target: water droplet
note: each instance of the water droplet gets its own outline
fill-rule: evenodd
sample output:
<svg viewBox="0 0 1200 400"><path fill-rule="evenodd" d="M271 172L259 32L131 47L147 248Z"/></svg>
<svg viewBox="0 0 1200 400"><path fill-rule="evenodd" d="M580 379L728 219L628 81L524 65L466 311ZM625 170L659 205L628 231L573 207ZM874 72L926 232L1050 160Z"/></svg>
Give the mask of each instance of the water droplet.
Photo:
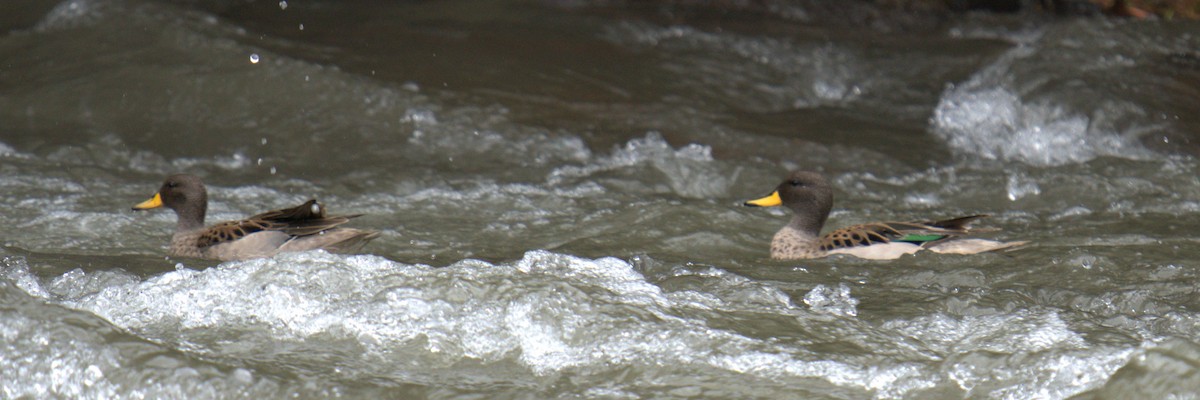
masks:
<svg viewBox="0 0 1200 400"><path fill-rule="evenodd" d="M288 5L286 1L281 0L279 3L281 10L286 10L286 9Z"/></svg>
<svg viewBox="0 0 1200 400"><path fill-rule="evenodd" d="M243 384L252 384L254 380L253 375L250 371L242 368L238 368L233 372L232 376L235 380Z"/></svg>
<svg viewBox="0 0 1200 400"><path fill-rule="evenodd" d="M266 145L268 143L268 139L265 137L264 136L261 140L261 145Z"/></svg>
<svg viewBox="0 0 1200 400"><path fill-rule="evenodd" d="M299 25L299 30L304 30L304 24L302 23L300 24Z"/></svg>
<svg viewBox="0 0 1200 400"><path fill-rule="evenodd" d="M310 78L307 74L305 77L305 81L307 82L311 79Z"/></svg>
<svg viewBox="0 0 1200 400"><path fill-rule="evenodd" d="M263 159L262 158L258 158L257 161L257 165L261 166L263 161Z"/></svg>
<svg viewBox="0 0 1200 400"><path fill-rule="evenodd" d="M438 122L436 117L432 111L421 109L409 109L405 111L405 115L401 118L400 122L407 122L424 125L430 125L437 124Z"/></svg>
<svg viewBox="0 0 1200 400"><path fill-rule="evenodd" d="M270 168L270 172L272 175L276 174L277 170L274 166Z"/></svg>
<svg viewBox="0 0 1200 400"><path fill-rule="evenodd" d="M1027 177L1022 174L1015 174L1008 177L1007 189L1009 201L1015 201L1030 195L1039 195L1041 191L1040 186L1032 179Z"/></svg>
<svg viewBox="0 0 1200 400"><path fill-rule="evenodd" d="M83 383L86 385L93 385L104 377L104 373L98 366L94 365L89 365L86 369L83 378Z"/></svg>
<svg viewBox="0 0 1200 400"><path fill-rule="evenodd" d="M1096 256L1088 254L1084 254L1077 257L1070 261L1076 264L1085 269L1091 269L1097 265L1099 260Z"/></svg>
<svg viewBox="0 0 1200 400"><path fill-rule="evenodd" d="M250 55L250 59L251 63L255 64L259 62L260 58L258 54L257 53L253 53Z"/></svg>

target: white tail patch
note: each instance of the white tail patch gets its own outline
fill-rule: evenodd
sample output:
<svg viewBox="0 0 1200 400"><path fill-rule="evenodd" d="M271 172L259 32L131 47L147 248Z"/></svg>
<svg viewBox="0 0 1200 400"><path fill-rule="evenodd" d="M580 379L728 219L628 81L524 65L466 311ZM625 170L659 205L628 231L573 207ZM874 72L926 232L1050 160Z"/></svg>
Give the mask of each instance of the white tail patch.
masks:
<svg viewBox="0 0 1200 400"><path fill-rule="evenodd" d="M942 254L974 254L1011 248L1027 244L1029 241L1002 242L982 239L975 239L961 239L945 242L929 248L931 251Z"/></svg>

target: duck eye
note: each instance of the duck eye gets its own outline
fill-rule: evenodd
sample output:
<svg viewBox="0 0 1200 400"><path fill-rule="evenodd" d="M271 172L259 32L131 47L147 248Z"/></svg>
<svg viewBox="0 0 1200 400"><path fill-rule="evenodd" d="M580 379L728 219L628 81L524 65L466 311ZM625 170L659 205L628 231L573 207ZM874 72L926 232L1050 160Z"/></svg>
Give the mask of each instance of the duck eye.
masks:
<svg viewBox="0 0 1200 400"><path fill-rule="evenodd" d="M802 181L798 180L792 180L788 181L788 184L794 187L804 186L804 184Z"/></svg>
<svg viewBox="0 0 1200 400"><path fill-rule="evenodd" d="M165 185L169 188L175 188L179 186L180 185L176 182L169 182Z"/></svg>

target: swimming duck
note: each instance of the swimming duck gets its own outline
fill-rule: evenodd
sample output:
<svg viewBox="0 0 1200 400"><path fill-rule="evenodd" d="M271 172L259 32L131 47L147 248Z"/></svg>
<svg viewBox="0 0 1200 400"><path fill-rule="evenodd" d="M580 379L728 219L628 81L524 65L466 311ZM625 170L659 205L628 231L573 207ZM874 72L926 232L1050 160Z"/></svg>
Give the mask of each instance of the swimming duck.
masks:
<svg viewBox="0 0 1200 400"><path fill-rule="evenodd" d="M322 249L332 252L354 252L379 235L380 232L336 227L359 215L327 216L323 205L313 199L293 208L265 212L242 220L222 222L208 227L204 226L207 204L207 191L200 178L186 173L168 176L158 191L151 199L133 206L133 210L147 210L164 206L173 210L177 216L177 226L167 252L173 256L219 260L223 261L267 257L280 253Z"/></svg>
<svg viewBox="0 0 1200 400"><path fill-rule="evenodd" d="M783 205L792 210L795 215L789 223L775 234L771 243L771 258L785 260L818 258L836 254L846 254L866 259L889 260L925 249L945 254L970 254L1007 249L1026 244L1026 241L1004 242L962 237L971 233L992 231L996 229L971 229L969 224L988 215L974 215L944 220L919 222L878 222L844 227L820 236L820 231L830 213L833 201L833 189L819 173L796 170L767 197L745 202L745 206L766 207Z"/></svg>

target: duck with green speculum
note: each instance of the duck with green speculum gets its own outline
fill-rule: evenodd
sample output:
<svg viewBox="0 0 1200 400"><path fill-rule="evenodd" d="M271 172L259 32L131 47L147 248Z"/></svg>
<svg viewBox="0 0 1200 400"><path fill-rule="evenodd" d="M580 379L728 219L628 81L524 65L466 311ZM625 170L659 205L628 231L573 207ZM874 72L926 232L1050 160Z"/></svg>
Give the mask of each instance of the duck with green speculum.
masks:
<svg viewBox="0 0 1200 400"><path fill-rule="evenodd" d="M314 200L310 200L296 207L266 212L241 220L223 222L206 227L204 223L207 207L207 191L199 177L185 174L168 176L158 191L151 199L133 206L133 210L146 210L166 206L177 214L177 226L167 251L172 256L219 260L223 261L270 257L280 253L321 249L333 252L349 253L357 251L369 241L379 236L380 232L338 227L359 215L327 216L323 205Z"/></svg>
<svg viewBox="0 0 1200 400"><path fill-rule="evenodd" d="M947 254L973 254L1014 248L1029 243L1025 241L1003 242L967 237L975 233L995 231L995 229L972 229L969 224L988 215L974 215L944 220L917 222L879 222L843 227L823 235L819 234L831 211L833 200L833 189L819 173L805 171L795 171L777 187L775 191L763 198L745 202L746 206L767 207L783 205L793 211L794 216L788 224L776 233L771 241L771 258L786 260L819 258L836 254L846 254L866 259L889 260L924 250Z"/></svg>

